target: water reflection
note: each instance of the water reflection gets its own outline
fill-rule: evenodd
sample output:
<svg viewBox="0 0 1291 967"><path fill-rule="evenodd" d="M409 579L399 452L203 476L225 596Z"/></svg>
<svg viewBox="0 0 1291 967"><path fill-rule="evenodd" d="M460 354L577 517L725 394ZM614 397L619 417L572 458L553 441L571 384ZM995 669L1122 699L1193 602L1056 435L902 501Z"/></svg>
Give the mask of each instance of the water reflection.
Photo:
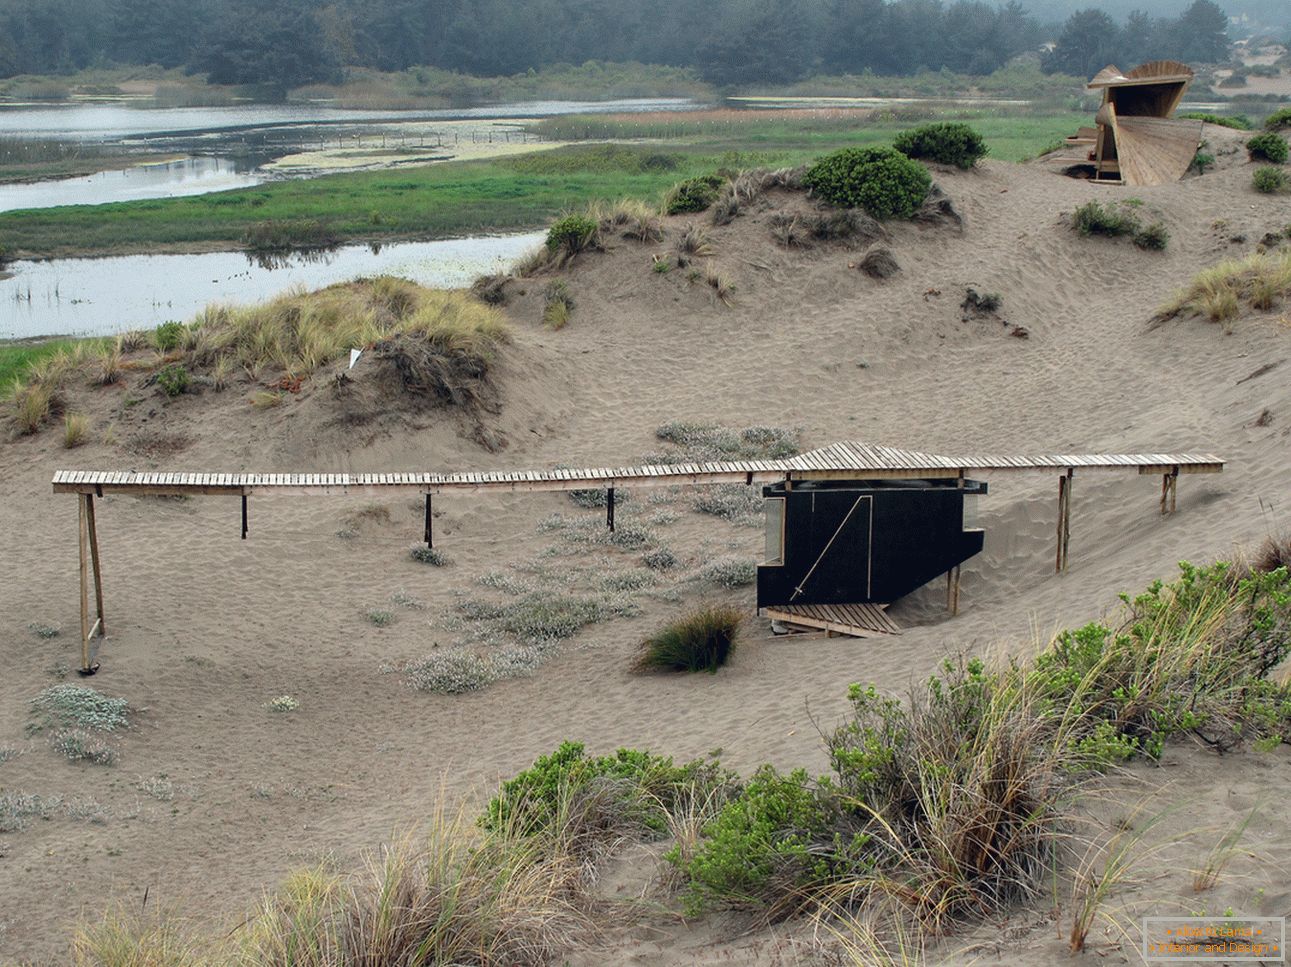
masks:
<svg viewBox="0 0 1291 967"><path fill-rule="evenodd" d="M174 161L144 164L124 169L111 170L84 177L0 186L0 211L43 208L67 205L83 205L185 196L253 186L265 180L229 158L194 157Z"/></svg>
<svg viewBox="0 0 1291 967"><path fill-rule="evenodd" d="M393 274L436 287L466 287L478 276L500 271L544 240L543 232L519 235L452 239L433 242L347 245L334 249L274 256L263 261L240 252L54 260L43 262L15 261L4 266L12 277L0 279L0 338L18 338L56 334L110 334L129 329L151 327L170 319L188 319L212 302L254 303L300 286L310 289L365 276Z"/></svg>

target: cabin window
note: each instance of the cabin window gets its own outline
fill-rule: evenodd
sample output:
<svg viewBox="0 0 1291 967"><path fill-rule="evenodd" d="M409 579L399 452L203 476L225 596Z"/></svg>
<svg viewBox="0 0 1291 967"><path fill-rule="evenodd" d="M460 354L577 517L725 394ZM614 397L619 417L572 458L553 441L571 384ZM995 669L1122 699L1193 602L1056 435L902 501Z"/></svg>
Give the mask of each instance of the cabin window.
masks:
<svg viewBox="0 0 1291 967"><path fill-rule="evenodd" d="M779 566L784 564L784 542L785 498L766 498L764 502L765 518L766 522L764 563L768 565Z"/></svg>
<svg viewBox="0 0 1291 967"><path fill-rule="evenodd" d="M978 520L979 514L979 494L964 494L963 501L963 530L975 530L979 528L979 524Z"/></svg>

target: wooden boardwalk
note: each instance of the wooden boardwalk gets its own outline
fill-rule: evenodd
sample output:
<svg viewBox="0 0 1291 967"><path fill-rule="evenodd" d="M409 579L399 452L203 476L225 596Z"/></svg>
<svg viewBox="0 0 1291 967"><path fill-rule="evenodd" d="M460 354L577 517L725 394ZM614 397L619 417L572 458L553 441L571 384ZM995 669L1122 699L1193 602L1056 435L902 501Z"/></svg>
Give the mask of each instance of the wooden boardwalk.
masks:
<svg viewBox="0 0 1291 967"><path fill-rule="evenodd" d="M786 459L731 461L532 471L351 473L210 473L65 470L54 473L53 492L77 494L79 507L80 593L82 657L81 674L90 675L98 669L92 642L106 634L101 569L94 500L105 495L164 496L216 495L241 497L241 537L248 537L248 498L260 495L347 495L402 491L425 495L424 542L432 546L432 496L445 493L528 492L606 489L608 527L613 530L615 487L644 488L690 485L795 483L815 480L958 479L981 472L1048 472L1060 475L1056 570L1066 571L1072 484L1074 471L1115 471L1162 475L1161 514L1173 512L1178 475L1223 472L1224 460L1211 454L1162 453L999 455L945 456L851 441L837 443ZM849 605L830 616L804 614L783 619L845 634L892 634L900 631L879 609ZM953 613L958 607L958 568L953 570L947 596ZM91 608L91 575L93 583L93 622Z"/></svg>
<svg viewBox="0 0 1291 967"><path fill-rule="evenodd" d="M732 483L761 484L810 479L955 478L978 472L1064 472L1077 469L1163 474L1219 473L1223 468L1222 458L1209 454L1153 453L1117 454L1071 454L946 456L845 441L781 460L734 461L550 470L472 472L334 473L181 473L118 471L57 471L52 482L55 493L165 495L320 495L400 489L425 494L471 491L561 491L621 486L634 488Z"/></svg>

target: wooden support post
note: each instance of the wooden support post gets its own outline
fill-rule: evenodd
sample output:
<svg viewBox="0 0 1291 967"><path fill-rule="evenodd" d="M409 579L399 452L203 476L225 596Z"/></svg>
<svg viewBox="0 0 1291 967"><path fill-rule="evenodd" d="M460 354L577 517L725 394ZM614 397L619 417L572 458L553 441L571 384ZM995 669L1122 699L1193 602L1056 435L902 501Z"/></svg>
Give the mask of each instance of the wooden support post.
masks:
<svg viewBox="0 0 1291 967"><path fill-rule="evenodd" d="M103 607L100 564L92 494L80 494L78 518L79 580L80 588L80 622L82 653L82 663L77 672L83 676L93 675L98 669L98 664L92 661L91 644L93 637L104 635ZM89 589L91 566L95 592L96 620L90 624Z"/></svg>
<svg viewBox="0 0 1291 967"><path fill-rule="evenodd" d="M1178 475L1178 470L1176 467L1172 472L1163 474L1160 502L1160 511L1163 516L1174 513L1176 508L1176 495Z"/></svg>
<svg viewBox="0 0 1291 967"><path fill-rule="evenodd" d="M615 529L615 487L610 485L607 489L607 523L608 529L613 533Z"/></svg>
<svg viewBox="0 0 1291 967"><path fill-rule="evenodd" d="M106 635L104 612L100 556L97 535L96 520L93 495L85 494L85 501L87 524L87 529L94 585L98 635L102 637Z"/></svg>
<svg viewBox="0 0 1291 967"><path fill-rule="evenodd" d="M244 492L241 497L241 539L246 541L248 530L248 497Z"/></svg>
<svg viewBox="0 0 1291 967"><path fill-rule="evenodd" d="M432 511L432 495L428 492L425 496L424 525L424 539L428 548L433 548Z"/></svg>
<svg viewBox="0 0 1291 967"><path fill-rule="evenodd" d="M82 648L82 665L80 670L82 674L90 674L90 636L88 590L88 540L87 499L89 495L82 494L78 502L78 539L79 561L80 613L80 628Z"/></svg>
<svg viewBox="0 0 1291 967"><path fill-rule="evenodd" d="M957 615L959 606L960 576L961 567L957 565L947 572L947 608L952 616Z"/></svg>
<svg viewBox="0 0 1291 967"><path fill-rule="evenodd" d="M1070 529L1070 510L1073 476L1073 470L1069 467L1065 474L1059 478L1059 491L1057 532L1056 573L1063 573L1067 570Z"/></svg>

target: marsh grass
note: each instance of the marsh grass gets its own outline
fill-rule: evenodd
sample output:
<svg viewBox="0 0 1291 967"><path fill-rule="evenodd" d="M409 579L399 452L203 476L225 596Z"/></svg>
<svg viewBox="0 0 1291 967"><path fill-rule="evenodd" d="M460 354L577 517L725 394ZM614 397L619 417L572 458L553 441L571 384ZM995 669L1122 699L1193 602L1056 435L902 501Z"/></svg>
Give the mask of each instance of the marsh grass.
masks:
<svg viewBox="0 0 1291 967"><path fill-rule="evenodd" d="M1199 273L1187 287L1159 309L1154 321L1158 323L1184 315L1201 316L1213 322L1228 323L1240 315L1244 305L1256 311L1267 312L1277 307L1291 292L1291 251L1275 253L1258 252L1244 258L1227 260Z"/></svg>

